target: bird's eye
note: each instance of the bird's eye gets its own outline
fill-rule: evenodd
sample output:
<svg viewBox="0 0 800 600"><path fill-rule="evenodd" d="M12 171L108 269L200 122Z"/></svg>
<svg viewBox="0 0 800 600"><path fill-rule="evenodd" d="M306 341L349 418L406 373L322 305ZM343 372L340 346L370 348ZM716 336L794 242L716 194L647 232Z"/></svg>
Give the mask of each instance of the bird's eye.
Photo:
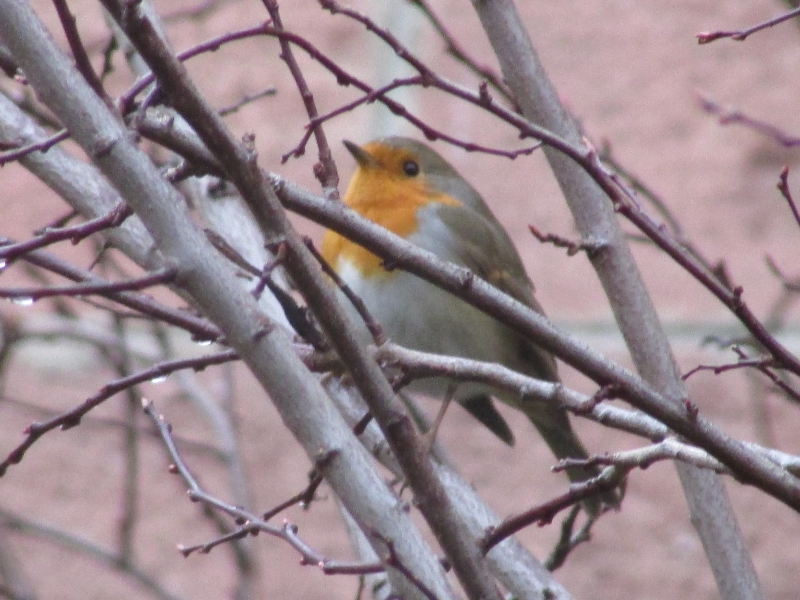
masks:
<svg viewBox="0 0 800 600"><path fill-rule="evenodd" d="M407 160L403 165L403 170L406 175L410 177L414 177L418 175L420 171L420 167L419 167L418 163L412 160Z"/></svg>

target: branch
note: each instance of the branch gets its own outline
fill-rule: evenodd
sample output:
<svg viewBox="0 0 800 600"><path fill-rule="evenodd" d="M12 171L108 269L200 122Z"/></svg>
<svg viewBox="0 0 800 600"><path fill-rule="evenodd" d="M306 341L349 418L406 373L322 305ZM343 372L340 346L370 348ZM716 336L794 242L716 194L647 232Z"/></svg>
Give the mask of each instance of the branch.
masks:
<svg viewBox="0 0 800 600"><path fill-rule="evenodd" d="M746 29L730 31L701 32L696 35L699 44L706 44L724 38L730 38L736 41L743 41L752 34L765 29L769 28L800 15L800 7L783 14Z"/></svg>
<svg viewBox="0 0 800 600"><path fill-rule="evenodd" d="M718 121L721 125L738 124L745 126L776 141L786 148L792 148L800 145L800 137L791 135L783 131L776 126L750 117L738 110L730 109L725 109L710 98L697 92L696 96L702 108L705 112L717 117Z"/></svg>
<svg viewBox="0 0 800 600"><path fill-rule="evenodd" d="M490 528L480 543L482 551L486 553L502 541L521 530L533 524L542 525L549 524L560 511L574 506L582 501L602 493L611 491L619 487L625 479L625 470L613 467L608 467L597 476L588 480L571 484L569 491L534 507L518 515L506 519L500 525Z"/></svg>
<svg viewBox="0 0 800 600"><path fill-rule="evenodd" d="M479 64L471 57L467 53L450 33L444 23L434 12L426 0L409 0L411 4L415 5L425 16L445 43L447 52L456 60L468 68L487 83L506 100L513 105L516 103L507 87L502 80L502 76L490 67Z"/></svg>
<svg viewBox="0 0 800 600"><path fill-rule="evenodd" d="M41 437L48 432L58 428L66 430L77 426L86 414L114 395L133 386L147 381L156 382L163 381L172 372L183 369L190 369L201 370L208 366L240 359L234 351L229 351L202 357L164 362L130 376L113 381L105 385L95 394L76 407L43 422L35 422L26 428L26 439L13 450L9 454L0 464L0 477L4 476L9 467L20 462L29 448Z"/></svg>
<svg viewBox="0 0 800 600"><path fill-rule="evenodd" d="M218 545L262 532L285 541L301 555L301 564L317 566L326 574L362 574L378 572L384 569L383 565L372 563L348 563L329 559L319 552L313 549L298 536L296 526L286 522L281 526L270 525L265 518L260 518L244 509L221 500L204 491L191 473L177 449L172 436L172 428L156 410L150 400L144 400L141 407L154 424L171 459L170 471L179 475L188 487L187 494L190 501L202 503L227 514L237 520L239 528L210 542L192 546L179 545L178 549L185 558L196 552L207 553ZM331 461L335 456L324 456L319 461Z"/></svg>
<svg viewBox="0 0 800 600"><path fill-rule="evenodd" d="M178 270L166 268L142 277L126 281L103 283L85 283L68 286L57 286L46 288L40 287L0 289L0 298L7 298L25 305L32 303L43 298L62 296L72 297L93 295L110 296L121 292L136 291L163 284L173 282Z"/></svg>
<svg viewBox="0 0 800 600"><path fill-rule="evenodd" d="M606 197L610 197L616 208L621 209L620 194L596 169L588 170L556 149L544 148L546 156L583 238L602 242L606 245L597 255L589 257L608 298L637 370L659 396L657 406L638 402L634 404L652 414L651 410L683 413L688 406L685 387L679 377L672 352L639 272ZM518 101L523 115L576 145L581 142L580 132L564 108L538 57L512 0L473 1L475 8L497 56L509 86ZM760 597L758 578L719 478L713 474L678 464L677 468L692 515L723 598ZM723 440L708 422L701 424L693 410L683 415L716 440L711 444L698 443L748 481L748 469L738 456L735 467L729 459L739 452L733 447L716 445ZM772 473L773 483L781 488L786 483L797 491L791 492L798 500L789 502L800 511L800 480L784 473ZM800 362L761 328L759 336L773 341L770 351L780 353L785 362L800 367ZM632 220L646 235L655 241L668 237L659 227L651 228L645 219ZM637 218L641 210L631 197L630 212ZM682 248L673 241L669 246L670 257ZM732 299L741 308L740 293ZM699 436L688 435L689 440L697 444ZM620 383L615 377L600 383ZM691 265L699 264L696 257L691 257ZM594 152L589 153L590 162L594 161ZM737 313L744 321L744 310ZM622 397L631 398L626 391Z"/></svg>
<svg viewBox="0 0 800 600"><path fill-rule="evenodd" d="M10 150L0 153L0 166L4 166L9 163L16 161L34 152L46 152L55 145L69 138L69 132L62 130L41 141L35 143L29 144Z"/></svg>
<svg viewBox="0 0 800 600"><path fill-rule="evenodd" d="M789 169L788 167L784 167L781 172L777 186L781 194L786 200L797 224L800 225L800 213L788 185L788 179Z"/></svg>
<svg viewBox="0 0 800 600"><path fill-rule="evenodd" d="M198 317L186 311L173 308L163 304L144 294L132 291L114 291L107 294L108 299L133 309L152 318L178 327L191 333L194 339L200 341L212 341L219 340L222 335L219 329L212 323L202 317ZM112 283L87 271L76 267L42 250L27 251L23 258L26 262L54 273L76 282L85 282L100 289L107 289ZM14 243L9 239L0 236L0 244L5 245Z"/></svg>
<svg viewBox="0 0 800 600"><path fill-rule="evenodd" d="M7 528L16 530L26 535L38 537L78 553L86 555L113 570L121 573L129 577L155 598L162 600L183 600L183 598L175 595L163 588L157 580L135 566L126 561L117 553L107 549L87 539L79 537L71 532L64 531L51 525L20 517L0 507L0 519Z"/></svg>
<svg viewBox="0 0 800 600"><path fill-rule="evenodd" d="M314 174L323 186L326 195L338 200L338 190L339 178L337 169L325 134L320 122L309 126L317 142L319 163L314 167ZM289 43L285 38L279 38L281 50L281 57L288 67L294 80L303 102L308 116L312 123L318 118L318 111L314 97L306 82ZM277 0L261 0L271 17L275 29L283 32L284 28L280 16Z"/></svg>
<svg viewBox="0 0 800 600"><path fill-rule="evenodd" d="M69 239L73 245L78 243L90 235L106 229L118 227L133 213L127 205L121 203L105 215L81 224L70 227L45 228L37 237L27 241L14 244L5 242L0 238L0 265L6 266L19 256L31 251L60 241Z"/></svg>

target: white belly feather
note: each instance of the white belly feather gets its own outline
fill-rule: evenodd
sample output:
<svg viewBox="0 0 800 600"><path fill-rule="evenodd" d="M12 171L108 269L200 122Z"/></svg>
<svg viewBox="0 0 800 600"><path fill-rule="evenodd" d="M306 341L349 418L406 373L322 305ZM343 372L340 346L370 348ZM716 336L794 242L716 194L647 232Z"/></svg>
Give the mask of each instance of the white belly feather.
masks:
<svg viewBox="0 0 800 600"><path fill-rule="evenodd" d="M497 362L518 369L515 350L509 347L509 331L492 318L443 290L409 273L398 270L384 276L364 279L355 265L340 259L337 270L341 277L365 303L373 317L382 325L387 336L396 343L409 348L439 354L464 357L490 362ZM409 241L442 256L449 234L440 224L422 228ZM412 388L427 394L443 396L447 381L438 379L417 382ZM488 389L475 383L458 387L457 396L462 397ZM360 321L350 303L340 295L350 311Z"/></svg>

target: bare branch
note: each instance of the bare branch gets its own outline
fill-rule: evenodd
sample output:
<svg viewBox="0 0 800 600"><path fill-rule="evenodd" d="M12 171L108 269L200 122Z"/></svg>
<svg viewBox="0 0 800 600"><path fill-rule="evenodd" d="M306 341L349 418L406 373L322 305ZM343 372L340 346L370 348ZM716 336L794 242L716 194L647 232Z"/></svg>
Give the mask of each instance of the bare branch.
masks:
<svg viewBox="0 0 800 600"><path fill-rule="evenodd" d="M32 423L26 430L26 439L13 450L0 464L0 477L2 477L10 466L19 463L28 449L43 435L57 428L66 430L79 425L84 415L114 395L134 385L148 381L162 380L175 371L182 369L190 369L201 370L208 366L240 359L235 351L230 350L224 352L202 357L178 360L161 363L133 375L116 380L105 385L101 390L78 406L46 421Z"/></svg>
<svg viewBox="0 0 800 600"><path fill-rule="evenodd" d="M776 141L786 148L791 148L800 145L800 137L794 136L787 133L773 125L750 117L738 110L732 109L725 109L707 96L697 93L697 98L702 109L708 113L717 117L720 125L737 124L742 125L760 133Z"/></svg>
<svg viewBox="0 0 800 600"><path fill-rule="evenodd" d="M743 41L752 34L789 20L800 15L800 7L783 14L743 30L728 31L701 32L696 35L699 44L706 44L724 38L730 38L736 41Z"/></svg>

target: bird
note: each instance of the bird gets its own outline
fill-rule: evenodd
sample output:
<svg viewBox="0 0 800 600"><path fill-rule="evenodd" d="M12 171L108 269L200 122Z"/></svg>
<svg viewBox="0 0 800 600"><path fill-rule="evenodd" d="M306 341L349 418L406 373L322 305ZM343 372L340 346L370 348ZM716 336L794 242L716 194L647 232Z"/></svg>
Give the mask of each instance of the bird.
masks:
<svg viewBox="0 0 800 600"><path fill-rule="evenodd" d="M357 164L343 198L344 203L359 214L440 258L466 268L540 314L544 314L514 243L476 189L430 146L411 138L394 136L377 139L361 146L345 139L343 143ZM393 342L415 350L497 363L526 375L551 382L559 382L556 360L551 354L492 317L446 291L410 273L387 265L376 255L338 233L328 229L321 244L321 256L362 301ZM513 445L514 435L493 402L493 397L525 413L557 458L586 458L588 454L572 427L566 410L559 405L524 398L476 383L454 384L441 377L414 382L412 390L443 399L450 392L463 407L505 443ZM594 500L586 511L591 514L605 508L617 506L618 494L606 494L601 503ZM569 468L566 473L572 481L582 481L597 474L597 469Z"/></svg>

